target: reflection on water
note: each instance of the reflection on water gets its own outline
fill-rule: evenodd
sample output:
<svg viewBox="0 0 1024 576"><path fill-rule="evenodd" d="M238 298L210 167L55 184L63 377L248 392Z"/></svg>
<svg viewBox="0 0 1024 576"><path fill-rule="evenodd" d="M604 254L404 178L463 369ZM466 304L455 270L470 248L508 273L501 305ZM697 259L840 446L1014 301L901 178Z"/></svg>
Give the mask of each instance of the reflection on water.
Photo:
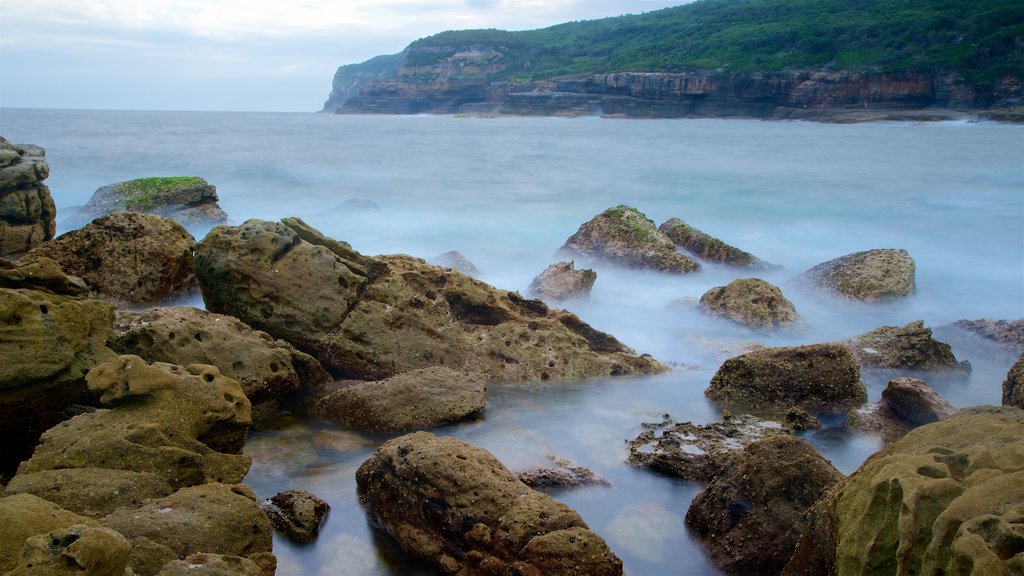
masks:
<svg viewBox="0 0 1024 576"><path fill-rule="evenodd" d="M721 411L702 396L720 362L753 344L782 345L831 341L918 319L935 328L963 318L1024 318L1024 127L979 123L828 125L793 122L725 121L575 121L541 118L481 119L269 114L1 110L0 123L9 140L45 146L51 168L50 185L60 212L82 204L102 185L138 177L195 174L215 184L230 219L298 217L367 254L402 252L425 258L458 249L481 270L482 279L504 289L525 291L532 278L557 259L552 254L586 219L620 202L633 205L658 223L674 216L781 267L760 276L782 288L804 319L800 330L768 335L703 315L695 305L667 305L680 297L699 298L706 290L747 274L710 264L697 274L676 277L621 270L577 260L577 268L595 265L599 275L590 300L566 305L585 320L676 368L660 376L530 384L492 383L485 412L478 419L434 432L454 435L490 450L514 471L546 464L552 454L589 468L613 484L561 491L552 495L576 509L621 558L631 575L716 574L681 521L700 485L628 467L625 441L638 436L641 422L661 421L663 414L701 424L718 419ZM263 498L290 487L310 490L333 507L319 543L298 547L276 539L280 575L363 575L434 574L411 563L369 527L355 495L355 470L386 437L351 433L319 420L285 415L253 432L246 450L255 460L247 480ZM905 247L917 262L917 294L896 302L872 305L835 301L792 284L792 277L817 263L862 249ZM948 327L935 332L975 368L968 377L922 376L955 406L1000 403L1000 385L1015 357L992 344ZM825 428L801 434L843 473L849 473L881 445L879 439L844 429L842 418L824 419ZM374 200L382 210L357 212L335 209L350 197ZM891 374L864 374L871 401L877 400Z"/></svg>

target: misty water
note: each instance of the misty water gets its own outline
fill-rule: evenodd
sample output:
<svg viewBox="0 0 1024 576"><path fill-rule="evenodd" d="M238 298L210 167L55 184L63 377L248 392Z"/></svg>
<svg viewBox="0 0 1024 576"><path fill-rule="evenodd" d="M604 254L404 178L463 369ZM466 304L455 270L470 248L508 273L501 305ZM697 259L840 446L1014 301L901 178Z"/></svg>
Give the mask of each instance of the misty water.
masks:
<svg viewBox="0 0 1024 576"><path fill-rule="evenodd" d="M696 297L745 273L708 264L696 274L676 276L621 270L588 261L599 273L590 301L564 305L596 327L674 367L667 375L534 383L491 383L486 411L476 420L433 431L454 435L490 450L513 470L547 464L551 454L588 467L613 484L552 493L577 510L623 560L629 575L716 574L682 520L690 501L703 486L627 466L625 441L639 435L642 422L660 421L663 414L700 423L718 420L721 410L702 395L720 362L747 343L800 344L842 339L882 326L922 320L974 367L969 378L923 376L956 407L1000 403L1000 385L1016 357L992 343L947 325L961 319L1024 317L1024 127L985 123L887 123L848 125L737 120L647 120L338 116L321 114L116 112L2 109L0 134L12 141L46 147L59 221L103 184L146 176L199 175L215 185L232 222L297 216L366 254L402 252L426 258L457 249L480 269L482 281L525 294L532 278L558 259L552 254L581 224L606 208L625 202L659 223L674 216L783 268L759 276L781 287L806 321L798 332L769 335L703 315L694 306L668 306L677 297ZM433 573L409 562L370 527L356 497L354 471L385 437L346 432L326 422L285 414L253 431L245 451L255 460L247 480L262 498L288 488L304 488L326 499L333 508L318 544L300 547L275 539L280 574L365 575ZM818 263L862 249L906 248L917 263L917 294L897 302L870 305L835 301L791 284L792 277ZM882 446L878 438L845 430L841 417L802 435L845 474ZM338 206L351 197L373 200L381 210L347 211ZM877 400L888 378L864 373L870 400Z"/></svg>

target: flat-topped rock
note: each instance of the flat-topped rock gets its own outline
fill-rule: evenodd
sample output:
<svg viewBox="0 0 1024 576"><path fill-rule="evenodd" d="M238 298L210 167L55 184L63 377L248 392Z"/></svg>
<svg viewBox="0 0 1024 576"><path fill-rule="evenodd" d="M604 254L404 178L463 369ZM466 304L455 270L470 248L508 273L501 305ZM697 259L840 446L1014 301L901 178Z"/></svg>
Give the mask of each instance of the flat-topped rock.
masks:
<svg viewBox="0 0 1024 576"><path fill-rule="evenodd" d="M568 239L558 252L563 254L600 260L630 268L681 274L699 270L699 264L683 254L676 251L674 242L656 227L654 222L633 207L620 205L603 212L581 226L577 232Z"/></svg>
<svg viewBox="0 0 1024 576"><path fill-rule="evenodd" d="M202 178L194 176L178 176L174 177L152 177L136 179L107 185L96 190L88 203L66 222L69 227L79 227L96 218L120 211L148 213L169 217L188 227L209 227L226 222L227 214L220 208L215 187Z"/></svg>

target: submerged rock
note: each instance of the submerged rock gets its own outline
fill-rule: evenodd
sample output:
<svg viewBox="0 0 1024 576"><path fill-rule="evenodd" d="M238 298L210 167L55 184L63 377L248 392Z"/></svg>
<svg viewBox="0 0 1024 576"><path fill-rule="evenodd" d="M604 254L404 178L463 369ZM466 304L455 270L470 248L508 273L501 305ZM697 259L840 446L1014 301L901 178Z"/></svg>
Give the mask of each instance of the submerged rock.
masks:
<svg viewBox="0 0 1024 576"><path fill-rule="evenodd" d="M810 509L809 524L783 574L790 576L841 574L1011 574L1024 564L1024 546L1019 532L1024 513L1024 411L1014 408L981 407L964 409L947 420L923 426L869 458L858 470L832 488Z"/></svg>
<svg viewBox="0 0 1024 576"><path fill-rule="evenodd" d="M841 479L842 475L809 444L793 436L781 435L754 442L741 451L718 473L712 478L706 489L694 498L686 514L686 523L699 537L713 561L728 573L747 575L776 575L786 566L806 525L805 513L826 490Z"/></svg>
<svg viewBox="0 0 1024 576"><path fill-rule="evenodd" d="M173 219L185 226L211 226L226 223L227 215L219 206L215 187L202 178L193 176L174 177L148 177L107 185L96 190L88 203L75 214L66 224L70 227L79 227L98 217L121 211L156 214Z"/></svg>
<svg viewBox="0 0 1024 576"><path fill-rule="evenodd" d="M191 235L177 222L157 215L120 212L99 218L79 230L74 230L31 250L22 260L28 262L43 257L50 258L57 262L65 272L79 276L85 280L93 291L107 298L134 304L153 304L195 291L197 286L193 271L193 254L196 244Z"/></svg>
<svg viewBox="0 0 1024 576"><path fill-rule="evenodd" d="M252 220L238 227L217 227L197 246L196 267L207 309L236 317L315 356L335 377L379 380L416 369L442 365L457 371L479 371L491 378L523 380L660 372L665 368L648 356L639 356L612 336L593 329L573 314L548 308L543 302L498 289L468 277L405 255L365 257L344 244L325 237L295 218L276 223Z"/></svg>
<svg viewBox="0 0 1024 576"><path fill-rule="evenodd" d="M610 482L594 473L591 469L575 465L566 459L553 456L549 456L553 466L533 468L520 471L516 474L518 479L529 487L536 489L561 489L595 485L602 486L611 486Z"/></svg>
<svg viewBox="0 0 1024 576"><path fill-rule="evenodd" d="M320 529L328 514L330 507L327 503L315 495L302 490L289 490L277 494L268 500L264 501L260 505L269 518L274 529L280 532L293 541L301 543L307 543L315 541L319 535Z"/></svg>
<svg viewBox="0 0 1024 576"><path fill-rule="evenodd" d="M216 314L190 307L166 307L136 312L118 311L115 326L117 335L109 345L120 354L134 354L149 362L164 362L177 365L206 364L217 366L223 375L238 380L251 403L255 417L267 416L285 403L330 378L314 357L294 349L290 344L253 329L233 317Z"/></svg>
<svg viewBox="0 0 1024 576"><path fill-rule="evenodd" d="M791 406L797 406L813 412L820 411L839 412L866 401L866 389L860 379L860 371L850 350L841 344L825 343L801 346L762 348L726 360L713 377L704 395L711 400L755 409L768 408L785 409Z"/></svg>
<svg viewBox="0 0 1024 576"><path fill-rule="evenodd" d="M674 242L656 227L655 223L634 208L620 204L603 212L581 226L577 232L569 238L561 248L560 252L577 256L605 260L625 267L674 273L687 273L699 270L699 264L688 257L676 251Z"/></svg>
<svg viewBox="0 0 1024 576"><path fill-rule="evenodd" d="M691 226L678 218L671 218L662 224L659 229L676 244L706 261L719 263L734 267L760 269L768 269L776 267L761 260L749 253L734 247Z"/></svg>
<svg viewBox="0 0 1024 576"><path fill-rule="evenodd" d="M1019 352L1024 352L1024 319L1010 321L1004 320L981 319L972 321L968 320L961 320L954 323L954 325L966 331L992 340L1012 350Z"/></svg>
<svg viewBox="0 0 1024 576"><path fill-rule="evenodd" d="M726 286L711 288L700 299L701 306L708 313L715 316L723 316L729 319L752 328L767 329L774 329L794 326L800 319L792 302L785 298L779 288L763 280L756 278L743 278L732 281Z"/></svg>
<svg viewBox="0 0 1024 576"><path fill-rule="evenodd" d="M469 276L474 277L478 276L480 272L474 264L467 259L459 251L449 251L429 259L428 262L434 265L457 270Z"/></svg>
<svg viewBox="0 0 1024 576"><path fill-rule="evenodd" d="M427 428L462 420L483 410L485 405L486 381L480 374L465 374L440 366L409 371L379 382L359 382L337 390L317 401L311 412L351 429L376 432L401 432Z"/></svg>
<svg viewBox="0 0 1024 576"><path fill-rule="evenodd" d="M591 269L575 270L573 261L569 262L560 262L553 264L544 270L541 274L534 278L529 288L530 292L545 300L559 301L583 298L589 298L591 290L597 278L597 273Z"/></svg>
<svg viewBox="0 0 1024 576"><path fill-rule="evenodd" d="M846 298L867 302L874 302L908 296L916 290L915 263L906 250L898 249L876 249L851 254L819 264L804 272L799 278Z"/></svg>
<svg viewBox="0 0 1024 576"><path fill-rule="evenodd" d="M42 182L49 176L49 169L43 148L29 145L15 145L0 136L0 257L17 258L35 246L53 238L56 230L56 208L48 187Z"/></svg>
<svg viewBox="0 0 1024 576"><path fill-rule="evenodd" d="M708 481L722 470L744 447L766 438L788 434L781 424L749 415L733 416L726 414L725 420L704 425L695 425L690 422L674 423L669 418L658 424L645 424L646 430L629 443L629 453L628 462L633 465L647 468L670 475L690 480Z"/></svg>
<svg viewBox="0 0 1024 576"><path fill-rule="evenodd" d="M586 574L591 576L622 575L622 562L571 508L524 485L489 452L456 439L419 432L385 442L358 470L356 476L359 495L371 515L398 543L405 552L428 562L445 574L524 574L553 576Z"/></svg>
<svg viewBox="0 0 1024 576"><path fill-rule="evenodd" d="M915 321L903 326L885 326L843 342L854 355L861 366L869 368L894 369L909 369L927 371L953 370L971 372L970 362L958 362L952 352L951 346L933 339L931 329L924 326L923 321Z"/></svg>
<svg viewBox="0 0 1024 576"><path fill-rule="evenodd" d="M1002 385L1002 404L1005 406L1013 406L1024 409L1024 354L1022 354L1015 364L1010 369Z"/></svg>

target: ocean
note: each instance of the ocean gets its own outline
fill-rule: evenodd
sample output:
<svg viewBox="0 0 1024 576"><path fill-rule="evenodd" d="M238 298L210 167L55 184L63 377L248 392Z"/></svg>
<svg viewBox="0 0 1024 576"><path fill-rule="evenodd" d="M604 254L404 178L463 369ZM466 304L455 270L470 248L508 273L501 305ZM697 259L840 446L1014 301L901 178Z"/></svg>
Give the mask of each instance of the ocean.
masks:
<svg viewBox="0 0 1024 576"><path fill-rule="evenodd" d="M675 277L576 261L599 272L590 300L564 305L598 328L675 368L659 376L490 385L486 412L474 421L436 429L489 449L513 470L545 464L551 454L590 468L613 484L553 493L577 510L621 558L631 576L717 574L682 521L690 501L703 486L627 466L625 442L663 414L700 423L718 420L721 411L702 396L720 362L746 343L785 345L839 340L883 326L921 320L974 367L966 379L924 374L924 379L957 407L1000 403L1000 385L1016 357L1002 348L948 326L959 319L1024 318L1024 126L982 122L834 124L746 120L616 120L596 118L469 118L442 116L359 116L318 114L0 109L0 136L46 148L59 223L101 186L138 177L196 175L215 185L231 223L296 216L365 254L404 253L426 258L457 249L481 270L480 280L525 294L533 277L559 259L553 253L587 220L615 204L632 205L658 224L673 216L780 267L758 276L781 287L805 320L800 331L767 336L670 302L751 274L709 264L696 274ZM333 509L318 543L304 547L275 540L280 575L385 575L433 573L407 560L370 527L355 495L354 469L387 437L346 432L331 425L285 414L253 431L246 449L255 461L247 480L262 498L291 487L309 490L327 500ZM917 293L885 305L838 302L792 284L792 278L819 262L871 248L905 248L917 263ZM847 430L840 417L802 435L846 475L883 444L878 438ZM887 379L865 375L871 402L878 399ZM380 210L350 210L341 206L348 199L370 199Z"/></svg>

